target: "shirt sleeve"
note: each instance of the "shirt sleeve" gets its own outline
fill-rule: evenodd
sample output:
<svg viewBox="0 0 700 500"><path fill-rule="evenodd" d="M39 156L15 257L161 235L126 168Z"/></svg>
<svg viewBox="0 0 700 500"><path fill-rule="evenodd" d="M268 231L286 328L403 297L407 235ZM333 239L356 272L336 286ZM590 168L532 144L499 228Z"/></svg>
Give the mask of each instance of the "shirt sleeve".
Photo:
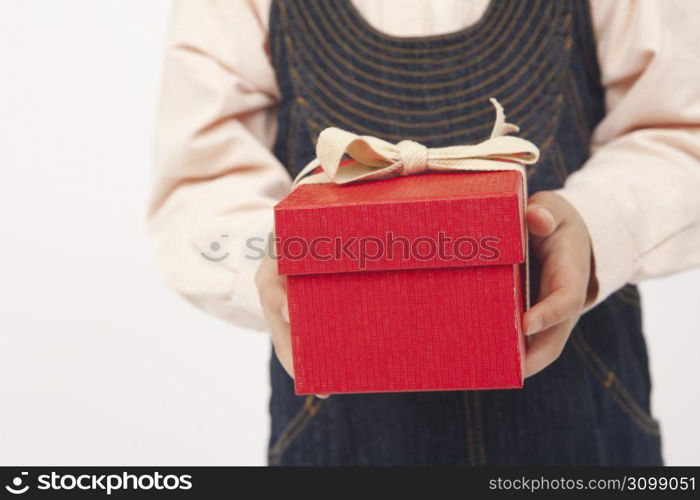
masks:
<svg viewBox="0 0 700 500"><path fill-rule="evenodd" d="M582 168L568 178L563 189L557 191L577 209L586 223L591 238L598 290L590 305L595 305L625 284L674 273L700 264L700 111L700 44L692 44L690 33L700 20L700 6L691 2L678 2L675 15L661 9L672 3L655 0L592 0L591 6L603 84L606 90L607 115L593 133L592 156Z"/></svg>
<svg viewBox="0 0 700 500"><path fill-rule="evenodd" d="M171 17L161 96L156 123L156 179L149 212L149 227L157 261L169 286L206 311L238 325L259 329L266 328L253 279L267 237L272 228L272 206L289 191L290 179L285 170L270 151L275 129L273 110L279 94L266 49L267 11L260 2L240 0L230 1L179 0L174 5Z"/></svg>

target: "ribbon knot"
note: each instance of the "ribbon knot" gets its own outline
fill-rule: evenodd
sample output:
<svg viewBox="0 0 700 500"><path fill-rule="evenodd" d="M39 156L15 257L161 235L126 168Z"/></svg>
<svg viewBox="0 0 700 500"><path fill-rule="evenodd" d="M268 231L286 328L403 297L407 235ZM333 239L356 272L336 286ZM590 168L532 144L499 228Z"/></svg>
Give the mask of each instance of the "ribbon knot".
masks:
<svg viewBox="0 0 700 500"><path fill-rule="evenodd" d="M428 148L417 142L409 140L405 140L400 142L396 145L398 149L398 161L403 167L398 175L405 176L414 175L428 170Z"/></svg>

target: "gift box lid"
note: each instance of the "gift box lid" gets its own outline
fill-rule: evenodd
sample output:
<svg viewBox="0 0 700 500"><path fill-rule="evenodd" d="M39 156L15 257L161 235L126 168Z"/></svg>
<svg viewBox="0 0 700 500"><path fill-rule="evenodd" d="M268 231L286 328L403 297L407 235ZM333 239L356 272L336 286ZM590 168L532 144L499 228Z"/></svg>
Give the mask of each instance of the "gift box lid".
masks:
<svg viewBox="0 0 700 500"><path fill-rule="evenodd" d="M432 173L349 185L321 184L300 185L275 207L276 250L280 274L288 275L445 267L491 266L522 263L525 258L523 180L520 173L513 171L494 172Z"/></svg>

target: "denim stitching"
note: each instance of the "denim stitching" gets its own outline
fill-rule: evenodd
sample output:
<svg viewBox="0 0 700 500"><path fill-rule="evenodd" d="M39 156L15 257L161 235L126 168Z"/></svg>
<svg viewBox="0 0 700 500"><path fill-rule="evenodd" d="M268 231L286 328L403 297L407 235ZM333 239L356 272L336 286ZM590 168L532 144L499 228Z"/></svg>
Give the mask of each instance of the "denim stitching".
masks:
<svg viewBox="0 0 700 500"><path fill-rule="evenodd" d="M306 397L302 406L284 429L275 443L270 448L268 458L271 465L277 465L279 462L283 453L299 436L312 420L318 412L323 400L317 399L312 394Z"/></svg>
<svg viewBox="0 0 700 500"><path fill-rule="evenodd" d="M471 417L469 401L469 392L465 391L463 394L464 409L465 413L467 446L468 464L472 466L476 465L476 458L473 423Z"/></svg>
<svg viewBox="0 0 700 500"><path fill-rule="evenodd" d="M649 414L644 411L624 387L616 373L611 370L604 364L602 360L582 338L578 335L573 335L572 340L573 344L581 355L584 362L594 376L613 397L619 408L625 412L642 430L649 434L658 436L660 434L658 422Z"/></svg>
<svg viewBox="0 0 700 500"><path fill-rule="evenodd" d="M509 4L509 10L500 17L498 25L489 30L489 35L478 44L470 44L471 40L465 40L459 44L451 47L431 47L428 54L437 53L441 63L446 63L458 60L469 60L472 64L480 62L495 52L501 45L494 43L494 39L499 38L505 42L511 39L511 33L515 25L511 24L507 26L505 31L501 31L508 19L512 16L513 4ZM342 10L347 23L343 26L336 17L337 11L329 14L328 18L324 12L324 8L317 9L322 20L321 21L324 27L334 34L346 27L350 28L354 33L355 37L346 37L352 42L357 42L361 39L370 40L363 31L359 30L352 21L347 21L348 17L346 11ZM378 51L367 48L364 43L353 43L357 49L370 54L373 58L391 63L416 64L430 64L434 62L433 58L426 59L416 58L399 58L383 55ZM453 50L459 46L465 46L465 50L452 56L444 57L444 52ZM520 10L514 14L515 18L522 13L525 3L520 1ZM416 54L415 49L408 49L408 53ZM534 16L527 19L529 23ZM340 41L339 37L335 36L336 40ZM478 57L471 57L476 53ZM329 21L335 25L330 26ZM493 17L489 20L493 21Z"/></svg>
<svg viewBox="0 0 700 500"><path fill-rule="evenodd" d="M478 448L478 465L486 465L486 457L484 439L484 433L483 416L481 411L480 394L479 392L473 392L474 408L474 414L477 427L477 440L476 440Z"/></svg>
<svg viewBox="0 0 700 500"><path fill-rule="evenodd" d="M297 102L293 101L290 105L289 128L289 134L287 140L287 151L288 165L291 171L296 171L296 162L294 154L298 139L297 136L299 125L299 119L297 107Z"/></svg>
<svg viewBox="0 0 700 500"><path fill-rule="evenodd" d="M419 97L407 96L389 92L385 92L380 89L368 85L358 80L352 80L350 83L362 89L366 92L381 97L408 102L423 103L452 99L466 95L472 91L469 87L462 90L451 93L432 96L428 95L424 95ZM324 72L321 67L316 64L304 44L297 45L305 55L305 59L310 60L309 64L328 82L332 85L337 86L336 80ZM347 81L347 73L336 66L323 53L319 53L320 57L324 60L325 66L332 70L340 80ZM291 56L300 61L300 57L292 46L293 42L290 34L285 34L284 38ZM280 3L280 17L288 32L292 30L289 29L290 18L283 12L284 7ZM545 23L544 17L535 30L538 35ZM453 83L462 83L467 80L471 76L466 76ZM466 102L462 101L461 104L464 106L475 103L478 99ZM395 83L387 80L382 80L382 82L388 85L395 85ZM567 16L565 20L565 25L571 19ZM507 104L506 100L503 104Z"/></svg>
<svg viewBox="0 0 700 500"><path fill-rule="evenodd" d="M297 85L306 88L308 94L313 94L304 82L305 78L311 80L329 100L346 109L370 121L408 127L413 126L437 126L465 121L485 115L488 111L483 108L468 114L463 114L457 117L432 123L428 122L414 123L403 123L392 120L381 120L375 114L369 115L361 112L355 107L350 105L343 99L338 99L337 95L328 90L317 78L314 74L304 75L304 79L295 68L290 66L290 74ZM397 115L407 116L436 114L449 111L453 111L462 108L466 105L476 103L478 99L468 103L460 102L440 108L424 110L405 110L381 105L374 103L354 94L327 75L314 62L309 62L319 76L344 95L368 108ZM514 115L521 108L526 106L534 98L537 90L541 89L541 84L535 92L531 93L510 112ZM526 86L522 86L519 90L503 99L504 104L516 99L519 95L526 92ZM299 56L291 41L287 39L288 50L292 58L296 61L300 61ZM564 48L567 53L572 45L568 37ZM546 83L551 79L551 72L543 79ZM536 71L541 71L543 66ZM532 109L528 116L532 114Z"/></svg>
<svg viewBox="0 0 700 500"><path fill-rule="evenodd" d="M455 33L449 33L441 35L411 37L395 36L381 32L371 27L358 12L350 2L344 0L344 6L348 7L354 16L349 16L346 9L340 9L343 13L345 22L349 25L354 27L353 17L370 30L377 34L382 39L405 43L424 40L437 41L461 36L465 36L469 34L461 30ZM370 37L360 30L358 31L366 41L380 48L396 52L411 53L430 53L438 49L429 47L425 48L417 48L395 47L381 43ZM490 4L485 11L481 19L474 25L467 29L477 27L485 31L491 29L489 23L483 21L493 21L499 17L494 15L494 11L496 6L496 0L490 0ZM471 42L470 37L465 41L444 47L445 50L453 50L463 47ZM505 13L511 14L511 9ZM517 2L508 2L512 4Z"/></svg>
<svg viewBox="0 0 700 500"><path fill-rule="evenodd" d="M467 68L482 60L479 58L475 61L467 55L463 55L463 57L452 58L464 63L454 66L426 71L418 70L407 70L395 68L392 71L398 74L411 77L416 76L420 77L438 75ZM311 28L316 34L320 33L320 28L324 28L333 36L333 40L343 49L350 53L357 53L339 37L337 29L333 29L328 23L328 20L322 12L324 9L317 9L319 19L313 19L313 25L309 24ZM304 3L300 2L294 5L298 9L301 18L311 21L313 17L304 7ZM361 61L369 66L374 67L380 70L385 70L385 65L376 62L369 59L358 57ZM505 51L517 44L512 43L506 46ZM527 34L525 30L521 30L522 38L525 38ZM446 62L446 58L440 57L439 59L442 63ZM530 18L536 17L531 14Z"/></svg>
<svg viewBox="0 0 700 500"><path fill-rule="evenodd" d="M591 130L585 117L584 106L580 97L580 91L570 67L567 72L567 83L564 87L570 106L573 112L577 131L579 134L579 138L583 144L590 144Z"/></svg>
<svg viewBox="0 0 700 500"><path fill-rule="evenodd" d="M401 88L424 89L432 89L452 86L474 78L476 74L471 74L455 80L430 84L411 84L404 82L398 82L389 80L369 74L363 74L364 77L377 83ZM347 80L347 71L340 70L329 57L322 51L314 51L323 60L325 65L334 69L340 77ZM518 66L519 59L515 59L506 66L500 68L498 72L490 77L494 81L511 71ZM336 62L343 64L351 73L357 70L352 63L339 56L336 52L331 50ZM280 3L280 17L288 29L291 23L288 11L284 3ZM316 40L311 35L306 22L302 21L298 23L307 41ZM535 42L536 37L531 37L523 48L522 52ZM533 54L531 61L536 60L546 43L543 43L539 50L538 54ZM285 37L285 41L292 40L291 34L292 30L287 29L288 33ZM484 87L491 83L487 78L479 84ZM406 76L426 76L425 71ZM525 72L529 66L520 66L520 72ZM542 42L548 42L552 36L551 32ZM313 30L322 38L315 24ZM552 23L552 33L556 31L555 23ZM486 73L493 65L481 71ZM464 89L468 92L476 89L472 88ZM302 43L301 45L306 52L306 46ZM387 67L378 67L383 71ZM359 59L366 64L366 59ZM391 73L398 73L394 68ZM548 13L553 9L549 8ZM550 16L543 16L544 19ZM353 80L351 83L356 84ZM558 17L554 15L550 17Z"/></svg>
<svg viewBox="0 0 700 500"><path fill-rule="evenodd" d="M574 3L575 7L577 21L576 25L579 36L584 39L587 37L593 40L595 39L595 35L590 24L591 23L586 21L591 19L590 9L591 9L589 0L582 0ZM591 81L599 84L600 80L600 73L597 62L597 54L591 52L586 44L580 44L583 63L588 77ZM587 15L581 12L582 8L588 10Z"/></svg>
<svg viewBox="0 0 700 500"><path fill-rule="evenodd" d="M347 119L345 115L338 113L322 100L316 103L328 113L336 117L336 119L344 123L354 130L358 132L382 137L386 139L392 139L399 140L404 139L406 135L390 134L380 132L367 127L364 127L352 121ZM465 129L457 130L453 132L445 134L422 136L411 135L414 140L429 140L435 137L445 138L457 136L472 132L481 131L486 131L490 128L489 124L484 126L477 126ZM549 78L564 66L562 63L561 67L557 67L543 79L538 87L531 95L536 95L537 92L548 83ZM305 101L299 101L304 108L311 111L311 104ZM389 120L394 127L401 127L403 123ZM296 84L306 87L304 83L297 78L293 78ZM539 106L532 108L528 114L530 115L539 110ZM516 114L515 108L511 113ZM524 117L518 121L525 121Z"/></svg>

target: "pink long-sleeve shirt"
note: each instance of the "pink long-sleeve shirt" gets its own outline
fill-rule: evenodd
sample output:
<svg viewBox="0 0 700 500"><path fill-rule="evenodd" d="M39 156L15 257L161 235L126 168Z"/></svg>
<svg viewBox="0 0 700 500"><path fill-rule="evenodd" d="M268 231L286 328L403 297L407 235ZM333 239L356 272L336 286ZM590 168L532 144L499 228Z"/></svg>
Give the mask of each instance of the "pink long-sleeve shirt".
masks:
<svg viewBox="0 0 700 500"><path fill-rule="evenodd" d="M171 287L205 310L234 323L252 328L266 328L253 278L262 241L272 229L272 206L287 193L292 183L287 172L270 151L276 130L275 108L280 95L266 47L270 0L179 0L173 9L157 128L156 179L150 214L150 226L158 261ZM625 284L668 274L700 264L700 39L693 30L700 24L700 5L688 1L636 0L590 0L591 10L608 113L594 131L591 157L558 192L580 212L590 233L599 288L594 305ZM361 14L376 28L395 36L425 36L454 31L479 21L490 0L352 0Z"/></svg>

